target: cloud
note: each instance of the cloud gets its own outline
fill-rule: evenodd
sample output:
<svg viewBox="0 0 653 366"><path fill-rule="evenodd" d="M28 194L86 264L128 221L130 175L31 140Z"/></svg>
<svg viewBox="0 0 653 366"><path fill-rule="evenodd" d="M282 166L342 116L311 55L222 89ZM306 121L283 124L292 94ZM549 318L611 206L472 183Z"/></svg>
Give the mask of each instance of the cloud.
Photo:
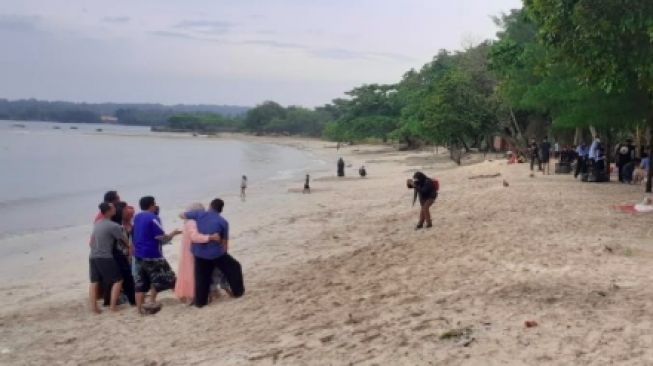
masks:
<svg viewBox="0 0 653 366"><path fill-rule="evenodd" d="M131 18L127 16L108 16L101 18L102 22L109 23L120 24L129 23L131 20Z"/></svg>
<svg viewBox="0 0 653 366"><path fill-rule="evenodd" d="M203 39L186 34L185 33L169 31L150 31L149 34L161 37L174 38L184 39L197 40L203 40Z"/></svg>
<svg viewBox="0 0 653 366"><path fill-rule="evenodd" d="M388 60L398 62L415 61L412 57L400 54L383 52L374 52L358 51L339 48L316 48L308 50L310 54L316 57L325 59L348 60Z"/></svg>
<svg viewBox="0 0 653 366"><path fill-rule="evenodd" d="M40 21L40 17L36 16L24 15L18 15L0 14L0 31L25 32L33 32L38 30L38 24Z"/></svg>
<svg viewBox="0 0 653 366"><path fill-rule="evenodd" d="M304 45L292 43L280 42L272 40L247 40L238 43L249 45L257 45L270 47L274 48L289 49L307 49L308 47Z"/></svg>
<svg viewBox="0 0 653 366"><path fill-rule="evenodd" d="M174 28L179 29L183 29L188 31L209 34L223 34L229 32L235 25L234 23L219 21L193 20L184 20L174 25Z"/></svg>

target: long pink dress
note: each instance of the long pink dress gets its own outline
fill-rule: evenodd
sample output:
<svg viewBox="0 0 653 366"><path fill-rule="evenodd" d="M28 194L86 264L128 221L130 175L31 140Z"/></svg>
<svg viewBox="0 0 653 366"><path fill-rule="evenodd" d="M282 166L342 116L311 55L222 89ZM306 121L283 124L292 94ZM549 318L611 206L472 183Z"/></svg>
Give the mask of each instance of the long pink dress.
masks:
<svg viewBox="0 0 653 366"><path fill-rule="evenodd" d="M195 285L194 280L194 258L191 252L191 243L209 243L209 235L203 235L198 232L196 222L193 220L186 220L183 231L181 242L181 252L177 274L177 279L174 292L177 298L183 301L193 299L194 297L194 289Z"/></svg>

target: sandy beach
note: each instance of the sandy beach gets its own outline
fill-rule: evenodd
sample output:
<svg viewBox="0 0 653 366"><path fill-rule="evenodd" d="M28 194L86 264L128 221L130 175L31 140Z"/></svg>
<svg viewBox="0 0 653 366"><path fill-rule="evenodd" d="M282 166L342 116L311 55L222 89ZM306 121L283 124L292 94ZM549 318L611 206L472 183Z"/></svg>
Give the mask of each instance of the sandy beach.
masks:
<svg viewBox="0 0 653 366"><path fill-rule="evenodd" d="M456 167L443 152L399 152L384 146L347 146L336 152L335 145L319 140L248 138L252 140L277 143L310 151L334 166L316 167L310 196L301 194L302 181L250 186L247 203L239 202L235 193L226 195L225 216L232 225L231 252L243 265L246 293L240 300L223 298L201 310L180 304L170 291L159 295L164 309L154 316L143 317L127 306L115 314L90 315L87 306L89 225L1 239L0 244L16 252L0 269L0 364L11 365L393 365L536 365L640 365L653 363L653 276L650 216L618 213L610 206L642 200L644 188L617 184L581 184L568 175L530 177L527 164L511 165L491 154L487 161ZM440 179L441 193L432 209L434 228L415 232L418 209L411 206L412 194L404 184L416 169ZM162 208L167 230L182 226L174 208ZM349 166L347 179L335 178L335 160L342 155ZM176 268L180 245L178 239L165 250L170 263ZM355 170L364 162L370 176L360 180ZM497 178L467 179L473 175L501 173ZM30 250L36 243L47 243L46 249ZM536 327L526 328L525 321L537 321Z"/></svg>

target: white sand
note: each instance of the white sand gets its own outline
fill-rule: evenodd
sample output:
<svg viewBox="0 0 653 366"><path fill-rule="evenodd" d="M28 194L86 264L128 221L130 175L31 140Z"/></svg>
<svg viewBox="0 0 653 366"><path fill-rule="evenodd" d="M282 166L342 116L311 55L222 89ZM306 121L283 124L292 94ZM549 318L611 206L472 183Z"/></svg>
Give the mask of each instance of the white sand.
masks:
<svg viewBox="0 0 653 366"><path fill-rule="evenodd" d="M316 173L311 196L296 193L304 181L251 187L246 204L229 195L225 215L232 223L231 253L243 263L247 292L241 300L223 299L201 310L179 304L170 292L160 295L165 308L156 316L140 317L132 308L93 317L86 309L88 226L1 240L0 245L17 248L14 256L4 260L0 273L0 364L130 365L353 364L462 364L466 365L523 364L636 364L653 364L653 301L650 232L652 216L612 212L610 205L640 201L642 188L612 184L580 184L568 176L541 176L530 178L527 165L509 166L497 161L456 168L443 156L396 152L378 147L346 147L342 152L353 176L359 164L366 161L368 179L330 179L335 171L335 149L324 149L325 142L288 140L280 142L302 146L334 161L329 173ZM441 179L441 194L432 210L435 221L433 229L414 232L418 209L411 207L412 194L403 184L416 168ZM175 268L179 247L178 241L165 252ZM460 338L440 339L447 331L462 330ZM502 177L468 180L468 176L499 173ZM540 324L528 330L523 324L530 319ZM166 223L168 230L180 224L170 219ZM26 255L19 248L37 248ZM164 210L164 219L175 213ZM504 189L503 178L511 184Z"/></svg>

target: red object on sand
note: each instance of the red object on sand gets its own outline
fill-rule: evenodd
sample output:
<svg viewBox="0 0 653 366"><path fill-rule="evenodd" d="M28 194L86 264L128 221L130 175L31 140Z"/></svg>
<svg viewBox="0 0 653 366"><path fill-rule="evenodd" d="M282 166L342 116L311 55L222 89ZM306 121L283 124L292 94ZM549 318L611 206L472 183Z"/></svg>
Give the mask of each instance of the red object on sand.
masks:
<svg viewBox="0 0 653 366"><path fill-rule="evenodd" d="M635 205L631 205L633 204L629 205L620 205L612 206L613 208L614 209L620 212L633 214L639 212L635 209Z"/></svg>
<svg viewBox="0 0 653 366"><path fill-rule="evenodd" d="M528 328L530 328L538 326L538 323L535 321L525 321L525 326Z"/></svg>

